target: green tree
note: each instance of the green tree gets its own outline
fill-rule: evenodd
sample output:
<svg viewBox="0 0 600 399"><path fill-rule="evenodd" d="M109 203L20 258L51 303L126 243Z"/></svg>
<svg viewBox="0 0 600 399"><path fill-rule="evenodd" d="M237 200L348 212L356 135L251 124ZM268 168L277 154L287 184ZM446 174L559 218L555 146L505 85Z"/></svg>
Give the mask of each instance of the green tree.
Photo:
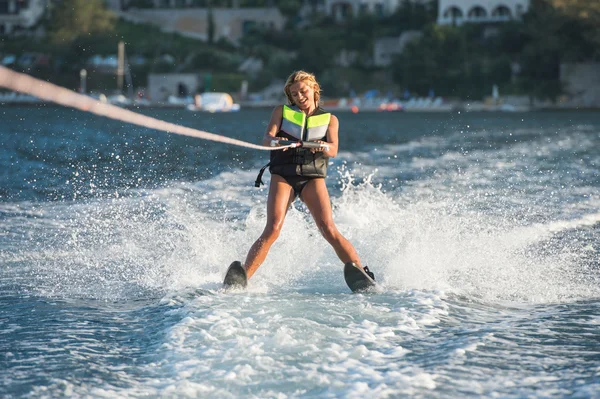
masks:
<svg viewBox="0 0 600 399"><path fill-rule="evenodd" d="M81 36L87 36L95 34L105 34L113 31L115 27L116 15L112 12L106 9L104 2L101 0L63 0L55 9L50 30L50 38L53 43L60 44L69 44Z"/></svg>
<svg viewBox="0 0 600 399"><path fill-rule="evenodd" d="M469 80L469 74L481 71L480 65L471 62L467 44L465 30L450 26L429 25L425 30L422 38L407 45L403 53L395 59L392 66L394 79L403 87L421 94L426 94L432 87L439 95L448 95L461 96L468 95L468 88L471 84Z"/></svg>
<svg viewBox="0 0 600 399"><path fill-rule="evenodd" d="M519 57L521 66L520 81L520 86L531 98L550 99L554 100L561 92L560 75L560 63L569 47L570 40L565 35L565 25L570 21L551 4L545 0L533 0L529 12L524 16L523 33L524 45Z"/></svg>
<svg viewBox="0 0 600 399"><path fill-rule="evenodd" d="M303 40L297 44L297 54L293 64L298 69L303 69L319 75L327 69L334 67L335 63L334 58L342 47L340 41L321 31L305 31Z"/></svg>
<svg viewBox="0 0 600 399"><path fill-rule="evenodd" d="M592 53L588 53L588 59L600 60L600 1L594 0L551 0L555 8L577 23L580 36L580 40L587 42L593 49Z"/></svg>
<svg viewBox="0 0 600 399"><path fill-rule="evenodd" d="M552 5L566 14L579 19L588 20L597 24L600 22L600 2L591 0L551 0Z"/></svg>
<svg viewBox="0 0 600 399"><path fill-rule="evenodd" d="M486 24L466 24L459 27L427 26L421 40L408 45L401 56L397 57L392 67L394 79L403 87L424 94L432 87L441 95L454 95L462 97L478 98L487 93L492 85L496 84L514 91L528 94L531 98L554 99L561 94L560 67L563 62L586 62L600 59L600 41L596 41L600 24L599 2L589 2L581 0L531 0L529 11L525 14L523 21L499 24L494 27L496 35L486 35ZM520 63L520 72L515 82L512 78L512 62ZM403 7L408 7L407 3L403 3Z"/></svg>

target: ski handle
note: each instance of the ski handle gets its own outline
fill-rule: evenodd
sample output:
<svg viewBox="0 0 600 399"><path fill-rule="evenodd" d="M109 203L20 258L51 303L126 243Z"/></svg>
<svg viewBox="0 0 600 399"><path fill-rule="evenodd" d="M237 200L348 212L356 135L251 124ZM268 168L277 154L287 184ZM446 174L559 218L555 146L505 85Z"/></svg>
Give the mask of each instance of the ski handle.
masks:
<svg viewBox="0 0 600 399"><path fill-rule="evenodd" d="M279 145L285 145L291 148L301 147L309 149L319 149L323 148L325 151L329 150L329 145L316 142L304 141L277 140L271 140L270 145L273 147Z"/></svg>

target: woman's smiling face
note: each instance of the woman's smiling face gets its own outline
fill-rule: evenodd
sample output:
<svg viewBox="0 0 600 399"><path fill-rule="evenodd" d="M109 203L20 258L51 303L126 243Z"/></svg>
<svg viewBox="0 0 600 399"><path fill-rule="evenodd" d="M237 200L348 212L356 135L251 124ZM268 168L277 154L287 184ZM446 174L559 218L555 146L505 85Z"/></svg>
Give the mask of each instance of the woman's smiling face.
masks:
<svg viewBox="0 0 600 399"><path fill-rule="evenodd" d="M299 108L303 110L307 110L314 106L314 90L312 86L308 82L304 81L299 81L290 86L290 93L294 102Z"/></svg>

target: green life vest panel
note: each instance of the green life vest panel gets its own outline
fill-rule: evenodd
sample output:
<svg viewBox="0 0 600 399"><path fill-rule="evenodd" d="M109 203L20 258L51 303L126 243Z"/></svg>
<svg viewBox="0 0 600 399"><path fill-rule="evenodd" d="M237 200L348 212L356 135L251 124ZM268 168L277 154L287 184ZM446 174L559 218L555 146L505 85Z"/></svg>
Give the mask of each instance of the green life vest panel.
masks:
<svg viewBox="0 0 600 399"><path fill-rule="evenodd" d="M314 114L308 117L295 106L291 106L283 105L282 122L280 131L286 133L292 138L303 141L310 141L325 140L327 131L332 114L324 112L321 108L317 109Z"/></svg>

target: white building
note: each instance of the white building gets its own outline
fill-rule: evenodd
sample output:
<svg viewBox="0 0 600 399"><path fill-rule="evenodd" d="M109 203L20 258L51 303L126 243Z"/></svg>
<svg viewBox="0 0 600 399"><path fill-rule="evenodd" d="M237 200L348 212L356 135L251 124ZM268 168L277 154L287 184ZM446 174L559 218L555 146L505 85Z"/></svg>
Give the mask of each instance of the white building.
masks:
<svg viewBox="0 0 600 399"><path fill-rule="evenodd" d="M459 25L468 22L476 23L487 22L501 22L520 18L527 10L529 6L529 0L439 0L438 17L438 24L450 24Z"/></svg>
<svg viewBox="0 0 600 399"><path fill-rule="evenodd" d="M324 0L324 5L325 13L332 16L339 21L351 17L355 17L363 13L367 13L381 17L391 15L399 8L403 1L404 0ZM433 0L411 0L412 2L419 3L428 3Z"/></svg>
<svg viewBox="0 0 600 399"><path fill-rule="evenodd" d="M348 17L357 16L362 13L370 13L381 16L388 15L394 12L400 3L400 0L325 0L325 8L327 14L333 16L337 21Z"/></svg>
<svg viewBox="0 0 600 399"><path fill-rule="evenodd" d="M48 0L0 0L0 34L11 34L16 31L14 30L31 28L42 18L46 10Z"/></svg>

